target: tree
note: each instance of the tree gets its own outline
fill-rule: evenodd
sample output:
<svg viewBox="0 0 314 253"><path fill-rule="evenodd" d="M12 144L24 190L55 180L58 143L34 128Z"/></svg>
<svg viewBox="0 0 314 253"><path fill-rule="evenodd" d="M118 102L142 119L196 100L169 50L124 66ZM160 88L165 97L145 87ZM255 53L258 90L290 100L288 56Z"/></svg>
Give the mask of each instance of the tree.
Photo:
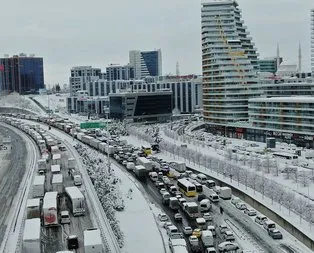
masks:
<svg viewBox="0 0 314 253"><path fill-rule="evenodd" d="M270 174L271 166L271 157L270 159L269 155L266 155L264 162L265 167L267 175L268 174Z"/></svg>
<svg viewBox="0 0 314 253"><path fill-rule="evenodd" d="M56 93L60 93L61 89L59 84L56 84L55 89Z"/></svg>
<svg viewBox="0 0 314 253"><path fill-rule="evenodd" d="M285 205L288 209L289 210L289 214L290 216L290 212L294 204L295 200L295 195L293 193L289 192L285 194Z"/></svg>
<svg viewBox="0 0 314 253"><path fill-rule="evenodd" d="M309 183L309 176L308 176L306 171L300 171L299 180L301 184L303 187L307 187Z"/></svg>

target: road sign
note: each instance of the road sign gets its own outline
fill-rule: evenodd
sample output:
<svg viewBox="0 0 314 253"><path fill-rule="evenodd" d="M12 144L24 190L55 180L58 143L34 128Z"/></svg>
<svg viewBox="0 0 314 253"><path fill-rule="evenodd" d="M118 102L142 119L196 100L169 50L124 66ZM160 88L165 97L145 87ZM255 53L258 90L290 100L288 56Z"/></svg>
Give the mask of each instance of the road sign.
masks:
<svg viewBox="0 0 314 253"><path fill-rule="evenodd" d="M81 123L80 126L81 129L98 128L106 128L106 122L83 122L85 123Z"/></svg>

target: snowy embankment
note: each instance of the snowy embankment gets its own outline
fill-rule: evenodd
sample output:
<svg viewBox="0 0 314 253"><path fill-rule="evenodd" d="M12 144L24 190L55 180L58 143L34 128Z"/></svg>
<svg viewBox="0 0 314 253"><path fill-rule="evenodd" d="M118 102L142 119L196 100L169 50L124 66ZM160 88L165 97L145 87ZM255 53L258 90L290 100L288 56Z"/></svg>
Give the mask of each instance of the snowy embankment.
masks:
<svg viewBox="0 0 314 253"><path fill-rule="evenodd" d="M106 214L108 220L120 247L123 247L124 243L124 236L119 226L119 222L116 217L116 210L124 210L124 205L121 194L119 190L118 184L119 180L115 175L113 171L108 170L108 167L103 158L97 151L90 150L90 149L78 143L75 147L77 151L80 155L83 163L86 166L89 177L90 177L96 191L98 197Z"/></svg>
<svg viewBox="0 0 314 253"><path fill-rule="evenodd" d="M23 96L16 93L12 93L12 94L0 97L0 103L1 107L9 107L22 109L27 110L34 113L41 114L45 114L45 113L36 103L26 96Z"/></svg>
<svg viewBox="0 0 314 253"><path fill-rule="evenodd" d="M298 228L311 238L314 239L314 235L310 232L312 225L314 217L314 207L302 198L298 197L292 192L273 181L266 178L262 167L255 161L244 161L252 168L258 168L258 171L247 170L240 165L239 161L234 161L211 151L209 149L197 147L190 143L186 149L180 146L185 143L180 141L178 136L176 140L170 138L165 135L161 135L162 141L160 144L162 150L169 154L168 158L171 157L174 159L183 160L189 164L189 166L201 172L208 174L236 187L247 193L253 198L268 206L282 217L291 222L297 228ZM129 127L129 133L148 143L153 143L154 128L142 127ZM228 176L233 174L232 178ZM193 146L194 149L188 148Z"/></svg>

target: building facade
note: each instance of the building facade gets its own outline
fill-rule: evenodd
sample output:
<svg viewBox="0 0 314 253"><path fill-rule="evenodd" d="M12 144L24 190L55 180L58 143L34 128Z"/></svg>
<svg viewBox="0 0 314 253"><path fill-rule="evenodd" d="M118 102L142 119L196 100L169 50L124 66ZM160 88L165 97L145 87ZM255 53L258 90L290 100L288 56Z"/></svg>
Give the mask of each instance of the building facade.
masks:
<svg viewBox="0 0 314 253"><path fill-rule="evenodd" d="M277 57L269 57L271 58L266 58L259 60L258 61L259 67L259 71L262 72L268 72L274 74L276 74L277 70L277 66L282 63L282 57L279 58L279 64Z"/></svg>
<svg viewBox="0 0 314 253"><path fill-rule="evenodd" d="M11 57L8 56L0 59L0 90L3 94L7 94L13 92L17 92L23 94L38 93L39 90L45 88L44 82L44 78L43 57L36 57L33 55L19 54L21 55L15 55Z"/></svg>
<svg viewBox="0 0 314 253"><path fill-rule="evenodd" d="M232 0L225 0L221 1L207 0L202 3L201 17L202 27L202 58L203 80L203 113L205 122L214 126L224 126L230 122L243 121L248 121L248 99L260 95L256 87L257 81L258 62L256 50L242 19L241 18L241 12L236 1Z"/></svg>
<svg viewBox="0 0 314 253"><path fill-rule="evenodd" d="M127 65L118 65L110 64L106 69L107 80L109 81L118 80L133 80L135 76L134 75L134 67L129 64Z"/></svg>
<svg viewBox="0 0 314 253"><path fill-rule="evenodd" d="M78 67L73 67L71 70L71 75L69 79L70 96L74 96L76 92L81 90L85 90L84 85L88 82L92 82L102 78L101 68L94 68L91 66L76 66Z"/></svg>
<svg viewBox="0 0 314 253"><path fill-rule="evenodd" d="M162 60L161 51L159 48L158 50L148 51L143 51L133 50L129 52L129 59L130 65L134 67L134 73L135 79L142 79L148 76L161 76L162 74Z"/></svg>
<svg viewBox="0 0 314 253"><path fill-rule="evenodd" d="M153 121L164 122L171 119L172 111L172 91L157 91L155 92L129 92L113 93L109 95L110 113L110 118L122 120L126 119L130 119L136 121Z"/></svg>
<svg viewBox="0 0 314 253"><path fill-rule="evenodd" d="M314 7L311 11L311 68L313 74L314 72Z"/></svg>

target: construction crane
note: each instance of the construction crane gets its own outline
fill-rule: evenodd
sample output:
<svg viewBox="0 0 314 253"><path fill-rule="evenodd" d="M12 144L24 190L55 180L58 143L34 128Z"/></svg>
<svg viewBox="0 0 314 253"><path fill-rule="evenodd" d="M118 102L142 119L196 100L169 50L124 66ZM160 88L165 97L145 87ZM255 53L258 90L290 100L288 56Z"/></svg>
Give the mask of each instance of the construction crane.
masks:
<svg viewBox="0 0 314 253"><path fill-rule="evenodd" d="M240 64L237 62L237 58L240 56L244 56L246 52L242 51L233 51L227 39L221 23L221 20L219 15L216 16L219 32L222 39L224 43L227 47L228 49L228 53L230 56L232 60L234 66L235 66L240 78L241 78L241 82L244 86L245 85L247 84L245 80L245 72L242 68Z"/></svg>

